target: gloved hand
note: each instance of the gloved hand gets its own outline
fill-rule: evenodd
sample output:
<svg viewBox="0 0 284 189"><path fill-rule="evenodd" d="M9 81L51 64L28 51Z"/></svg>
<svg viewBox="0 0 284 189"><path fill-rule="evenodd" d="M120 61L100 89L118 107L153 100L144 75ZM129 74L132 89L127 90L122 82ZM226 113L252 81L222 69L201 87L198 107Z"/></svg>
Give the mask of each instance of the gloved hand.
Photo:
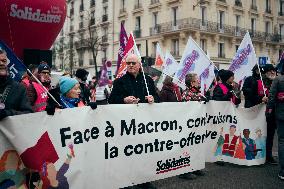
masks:
<svg viewBox="0 0 284 189"><path fill-rule="evenodd" d="M0 109L0 121L8 116L5 110L6 109Z"/></svg>
<svg viewBox="0 0 284 189"><path fill-rule="evenodd" d="M54 115L55 113L55 106L47 106L46 109L47 114L50 115Z"/></svg>
<svg viewBox="0 0 284 189"><path fill-rule="evenodd" d="M97 103L95 102L90 102L89 105L93 110L97 108Z"/></svg>

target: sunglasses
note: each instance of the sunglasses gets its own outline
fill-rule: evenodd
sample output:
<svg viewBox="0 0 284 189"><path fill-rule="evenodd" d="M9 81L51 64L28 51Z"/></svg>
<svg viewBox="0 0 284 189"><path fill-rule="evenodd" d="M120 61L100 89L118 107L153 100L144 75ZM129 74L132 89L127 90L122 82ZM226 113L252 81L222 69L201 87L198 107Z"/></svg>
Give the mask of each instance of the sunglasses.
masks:
<svg viewBox="0 0 284 189"><path fill-rule="evenodd" d="M127 65L133 64L131 65L136 65L136 62L126 62Z"/></svg>

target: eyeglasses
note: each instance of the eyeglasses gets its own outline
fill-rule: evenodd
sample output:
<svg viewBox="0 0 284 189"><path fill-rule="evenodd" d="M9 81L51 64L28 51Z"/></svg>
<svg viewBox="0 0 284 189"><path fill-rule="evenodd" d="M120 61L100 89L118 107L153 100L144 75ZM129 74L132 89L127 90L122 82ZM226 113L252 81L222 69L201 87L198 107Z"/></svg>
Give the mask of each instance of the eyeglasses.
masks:
<svg viewBox="0 0 284 189"><path fill-rule="evenodd" d="M133 64L131 65L136 65L136 62L126 62L127 65Z"/></svg>

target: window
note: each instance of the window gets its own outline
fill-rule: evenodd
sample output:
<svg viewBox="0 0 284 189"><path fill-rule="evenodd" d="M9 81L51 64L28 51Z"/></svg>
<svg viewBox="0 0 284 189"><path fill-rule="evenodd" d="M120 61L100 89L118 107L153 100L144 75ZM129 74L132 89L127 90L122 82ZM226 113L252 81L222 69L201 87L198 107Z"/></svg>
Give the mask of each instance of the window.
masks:
<svg viewBox="0 0 284 189"><path fill-rule="evenodd" d="M266 4L265 2L266 6L266 10L265 8L266 13L271 13L271 9L270 0L266 0Z"/></svg>
<svg viewBox="0 0 284 189"><path fill-rule="evenodd" d="M175 26L177 26L177 11L178 7L173 7L172 10L172 14L173 18L172 16L173 20L171 21L173 21L172 25Z"/></svg>
<svg viewBox="0 0 284 189"><path fill-rule="evenodd" d="M153 14L153 25L156 29L158 22L158 14L159 13L155 12Z"/></svg>
<svg viewBox="0 0 284 189"><path fill-rule="evenodd" d="M121 0L121 8L124 9L125 9L125 0Z"/></svg>
<svg viewBox="0 0 284 189"><path fill-rule="evenodd" d="M108 7L106 6L102 8L104 9L104 15L107 15L107 11Z"/></svg>
<svg viewBox="0 0 284 189"><path fill-rule="evenodd" d="M235 45L235 51L237 52L239 48L239 45Z"/></svg>
<svg viewBox="0 0 284 189"><path fill-rule="evenodd" d="M137 18L136 16L136 21L135 30L140 30L141 26L141 18L139 15Z"/></svg>
<svg viewBox="0 0 284 189"><path fill-rule="evenodd" d="M268 21L266 22L265 23L265 33L267 34L271 33L271 25L269 21Z"/></svg>
<svg viewBox="0 0 284 189"><path fill-rule="evenodd" d="M204 39L200 39L200 46L205 53L207 50L206 44L206 40Z"/></svg>
<svg viewBox="0 0 284 189"><path fill-rule="evenodd" d="M222 29L223 31L224 25L225 15L224 11L219 11L219 12L218 16L219 15L218 19L219 17L218 21L219 29Z"/></svg>
<svg viewBox="0 0 284 189"><path fill-rule="evenodd" d="M279 15L282 16L284 15L283 13L284 9L284 1L283 0L279 0Z"/></svg>
<svg viewBox="0 0 284 189"><path fill-rule="evenodd" d="M124 27L125 24L125 20L122 20L121 23Z"/></svg>
<svg viewBox="0 0 284 189"><path fill-rule="evenodd" d="M175 56L179 56L179 40L177 39L172 39L172 55Z"/></svg>
<svg viewBox="0 0 284 189"><path fill-rule="evenodd" d="M280 24L279 27L279 32L280 38L283 42L284 28L284 24Z"/></svg>
<svg viewBox="0 0 284 189"><path fill-rule="evenodd" d="M251 32L254 33L255 33L256 27L256 20L257 19L253 18L251 20Z"/></svg>
<svg viewBox="0 0 284 189"><path fill-rule="evenodd" d="M218 43L218 57L221 58L225 58L224 44L225 43Z"/></svg>
<svg viewBox="0 0 284 189"><path fill-rule="evenodd" d="M236 32L240 32L240 22L241 16L240 15L236 15Z"/></svg>
<svg viewBox="0 0 284 189"><path fill-rule="evenodd" d="M137 48L141 55L141 44L137 44Z"/></svg>
<svg viewBox="0 0 284 189"><path fill-rule="evenodd" d="M79 61L79 66L82 67L83 65L83 52L81 51L77 54L79 54L79 59L78 57Z"/></svg>
<svg viewBox="0 0 284 189"><path fill-rule="evenodd" d="M157 43L158 42L152 42L152 50L153 54L152 52L152 57L156 57Z"/></svg>
<svg viewBox="0 0 284 189"><path fill-rule="evenodd" d="M205 26L206 24L206 7L201 7L201 16L202 26Z"/></svg>

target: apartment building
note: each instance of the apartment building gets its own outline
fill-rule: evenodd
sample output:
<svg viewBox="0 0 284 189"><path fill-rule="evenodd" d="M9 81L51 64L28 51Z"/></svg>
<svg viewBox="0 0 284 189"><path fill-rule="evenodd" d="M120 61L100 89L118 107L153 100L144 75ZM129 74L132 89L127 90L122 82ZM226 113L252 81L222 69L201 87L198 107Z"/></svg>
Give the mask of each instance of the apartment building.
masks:
<svg viewBox="0 0 284 189"><path fill-rule="evenodd" d="M246 32L249 31L253 41L257 56L269 56L272 63L277 63L280 54L284 48L284 0L68 0L68 15L64 28L58 38L56 43L60 48L56 52L55 61L58 68L65 69L73 63L74 69L81 67L93 69L94 63L92 52L87 44L89 36L89 24L97 33L101 39L100 44L100 50L97 57L97 62L99 66L107 59L113 61L115 67L119 45L119 40L120 24L123 23L128 33L133 32L138 47L142 56L148 56L155 57L156 48L156 44L159 43L163 51L169 51L178 61L181 57L189 36L195 40L205 52L209 52L212 61L221 68L226 68L230 63Z"/></svg>
<svg viewBox="0 0 284 189"><path fill-rule="evenodd" d="M116 0L114 3L114 33L119 32L120 22L124 23L125 27L128 32L132 31L136 38L137 45L141 52L142 56L150 56L155 57L156 48L156 44L159 43L163 51L167 50L178 59L180 59L186 45L189 35L195 40L206 53L207 50L216 66L227 67L240 44L243 37L247 31L249 31L253 41L257 56L270 56L272 63L277 63L279 54L284 47L284 0ZM118 36L116 35L114 41L114 51L113 58L117 54L118 44Z"/></svg>

